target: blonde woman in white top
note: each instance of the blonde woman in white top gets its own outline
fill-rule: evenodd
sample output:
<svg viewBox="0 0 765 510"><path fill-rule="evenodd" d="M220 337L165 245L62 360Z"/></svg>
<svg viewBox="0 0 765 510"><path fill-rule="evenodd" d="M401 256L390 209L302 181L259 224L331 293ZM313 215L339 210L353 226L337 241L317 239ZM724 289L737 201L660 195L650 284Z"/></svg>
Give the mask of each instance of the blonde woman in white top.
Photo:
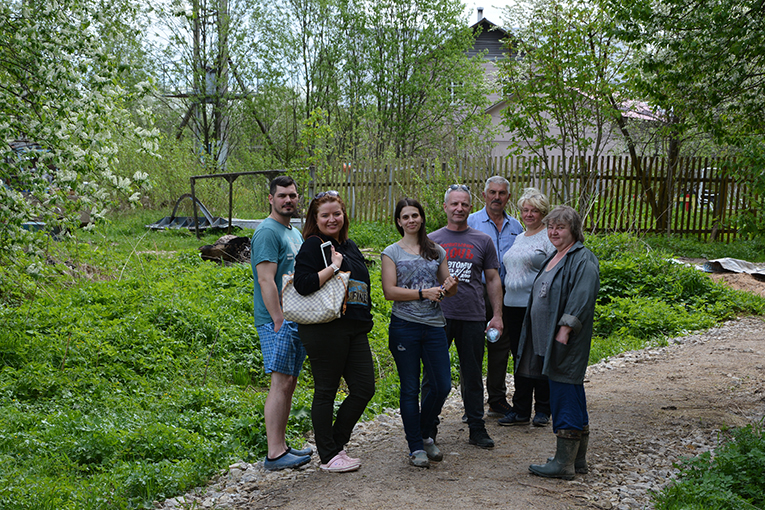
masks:
<svg viewBox="0 0 765 510"><path fill-rule="evenodd" d="M510 335L511 351L514 360L518 359L518 349L521 330L531 290L536 276L547 257L556 251L549 239L543 220L550 208L549 201L545 195L535 188L527 188L517 202L526 231L517 237L514 243L502 258L506 271L505 283L506 291L503 304L503 322ZM550 411L550 394L547 378L541 373L533 377L517 376L517 366L514 375L515 390L512 399L512 410L499 420L499 424L504 426L527 425L531 422L536 426L544 426L549 423ZM531 421L532 402L534 402L535 415Z"/></svg>

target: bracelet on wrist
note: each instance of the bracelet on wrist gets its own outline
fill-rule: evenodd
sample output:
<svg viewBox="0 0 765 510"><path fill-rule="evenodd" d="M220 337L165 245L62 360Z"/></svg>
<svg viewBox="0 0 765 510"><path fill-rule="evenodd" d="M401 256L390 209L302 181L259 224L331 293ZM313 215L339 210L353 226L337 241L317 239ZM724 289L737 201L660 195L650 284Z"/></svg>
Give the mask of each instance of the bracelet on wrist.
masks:
<svg viewBox="0 0 765 510"><path fill-rule="evenodd" d="M419 289L419 299L421 300L425 299L423 297L422 289Z"/></svg>

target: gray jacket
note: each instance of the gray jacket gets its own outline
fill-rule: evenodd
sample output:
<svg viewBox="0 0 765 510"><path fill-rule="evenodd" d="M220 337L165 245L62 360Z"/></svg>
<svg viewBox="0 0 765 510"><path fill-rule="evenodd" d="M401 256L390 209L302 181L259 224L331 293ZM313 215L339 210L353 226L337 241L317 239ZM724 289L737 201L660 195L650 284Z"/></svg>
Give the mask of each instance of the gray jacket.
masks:
<svg viewBox="0 0 765 510"><path fill-rule="evenodd" d="M576 242L563 259L563 267L557 273L549 290L551 298L551 308L557 310L554 327L550 328L552 335L547 341L543 364L540 371L539 363L543 360L534 355L531 339L532 327L530 313L534 297L533 291L529 298L518 350L519 355L515 365L517 374L532 377L543 374L553 381L572 384L583 384L586 369L588 365L593 328L595 304L599 288L599 263L597 257L580 242ZM572 328L568 343L564 345L554 340L559 326L568 326ZM544 262L539 274L544 271L554 254ZM528 356L536 359L523 359Z"/></svg>

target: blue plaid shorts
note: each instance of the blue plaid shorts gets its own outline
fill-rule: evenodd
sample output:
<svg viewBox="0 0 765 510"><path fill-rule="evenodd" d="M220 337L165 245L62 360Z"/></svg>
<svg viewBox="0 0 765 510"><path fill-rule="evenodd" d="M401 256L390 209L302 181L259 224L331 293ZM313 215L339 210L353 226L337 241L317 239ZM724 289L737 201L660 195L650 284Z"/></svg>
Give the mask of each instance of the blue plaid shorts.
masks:
<svg viewBox="0 0 765 510"><path fill-rule="evenodd" d="M296 323L285 320L278 333L274 333L274 323L269 323L256 327L259 337L265 370L267 374L275 372L297 377L300 373L304 361L306 357L306 352L298 336L298 327Z"/></svg>

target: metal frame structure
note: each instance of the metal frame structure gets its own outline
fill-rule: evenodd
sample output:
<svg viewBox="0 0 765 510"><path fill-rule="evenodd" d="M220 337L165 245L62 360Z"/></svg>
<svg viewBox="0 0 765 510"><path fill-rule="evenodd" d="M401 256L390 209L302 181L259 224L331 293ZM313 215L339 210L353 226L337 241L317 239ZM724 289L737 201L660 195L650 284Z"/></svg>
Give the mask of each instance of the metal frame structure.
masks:
<svg viewBox="0 0 765 510"><path fill-rule="evenodd" d="M239 176L250 175L266 175L271 180L286 171L282 170L266 170L264 171L253 171L229 173L223 173L199 175L190 177L191 193L194 217L194 227L197 239L200 239L199 224L197 208L197 202L195 194L195 184L197 179L224 178L229 184L229 197L228 224L227 233L230 234L232 225L233 195L233 183Z"/></svg>

